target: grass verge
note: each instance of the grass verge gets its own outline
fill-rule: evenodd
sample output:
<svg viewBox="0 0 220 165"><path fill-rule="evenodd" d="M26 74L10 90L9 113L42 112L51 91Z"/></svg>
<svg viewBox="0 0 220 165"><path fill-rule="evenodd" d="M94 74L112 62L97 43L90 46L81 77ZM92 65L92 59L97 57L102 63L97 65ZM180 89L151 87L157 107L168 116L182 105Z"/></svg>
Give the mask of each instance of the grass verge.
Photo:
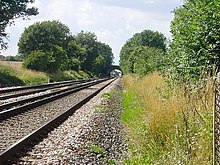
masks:
<svg viewBox="0 0 220 165"><path fill-rule="evenodd" d="M78 71L78 72L71 70L72 71L57 72L52 74L48 74L41 72L39 72L23 68L22 66L22 62L14 62L4 61L0 61L0 87L3 86L18 86L27 85L40 84L47 83L49 78L53 81L61 81L75 79L87 79L92 76L94 76L90 73L87 73L82 71Z"/></svg>
<svg viewBox="0 0 220 165"><path fill-rule="evenodd" d="M19 67L15 68L10 66L0 65L0 84L3 86L14 86L25 85L40 84L45 83L48 81L48 77L45 73L32 71L27 69L24 69Z"/></svg>
<svg viewBox="0 0 220 165"><path fill-rule="evenodd" d="M126 76L122 79L124 85L123 102L123 109L122 122L124 122L128 131L128 137L129 141L128 148L129 160L124 161L128 164L167 164L171 165L182 164L212 164L213 159L212 154L212 148L213 134L212 130L213 106L213 89L212 82L207 82L201 89L188 90L183 86L176 87L175 89L170 89L163 78L156 73L154 73L141 78Z"/></svg>

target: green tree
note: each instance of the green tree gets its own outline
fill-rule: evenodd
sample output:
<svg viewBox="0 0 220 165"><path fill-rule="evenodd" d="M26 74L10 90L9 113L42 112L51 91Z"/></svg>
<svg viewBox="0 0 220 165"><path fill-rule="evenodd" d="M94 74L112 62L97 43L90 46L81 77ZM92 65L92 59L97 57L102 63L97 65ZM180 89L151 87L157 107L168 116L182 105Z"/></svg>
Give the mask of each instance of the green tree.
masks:
<svg viewBox="0 0 220 165"><path fill-rule="evenodd" d="M81 53L79 58L81 63L81 69L89 71L97 75L106 75L108 74L107 71L109 67L112 63L113 59L113 55L112 50L108 45L97 41L97 37L94 33L81 31L80 33L75 36L76 42L84 51Z"/></svg>
<svg viewBox="0 0 220 165"><path fill-rule="evenodd" d="M67 54L67 58L65 60L64 65L62 65L62 70L72 70L70 69L78 71L81 69L81 64L86 53L86 49L79 46L76 42L74 37L72 36L73 37L69 37L71 38L68 42L68 44L66 50Z"/></svg>
<svg viewBox="0 0 220 165"><path fill-rule="evenodd" d="M80 57L81 65L82 69L85 70L93 72L94 70L93 65L94 61L98 55L98 48L97 41L97 37L94 33L90 32L86 32L82 31L75 36L76 42L76 43L80 45L80 47L84 48L86 51L83 56Z"/></svg>
<svg viewBox="0 0 220 165"><path fill-rule="evenodd" d="M122 69L123 73L130 73L145 74L150 71L160 68L159 64L161 64L160 60L163 56L166 49L166 39L163 34L156 31L156 32L149 30L144 30L144 31L140 33L136 33L133 37L128 40L122 48L120 52L120 66Z"/></svg>
<svg viewBox="0 0 220 165"><path fill-rule="evenodd" d="M65 53L65 52L62 47L56 46L54 46L54 47L47 51L37 50L33 51L30 53L28 55L25 59L23 65L28 68L31 69L39 71L41 71L49 73L53 73L59 70L63 62L63 57Z"/></svg>
<svg viewBox="0 0 220 165"><path fill-rule="evenodd" d="M36 70L45 71L51 73L56 71L60 69L65 65L64 62L67 62L68 57L67 56L67 51L70 34L70 32L69 28L65 25L58 21L47 21L43 22L39 22L35 23L27 28L25 30L22 34L18 44L19 48L19 53L23 54L25 60L24 61L24 65L28 68ZM41 68L40 64L42 59L46 61L42 61L43 63L47 62L47 68L43 67ZM42 56L39 54L43 52ZM37 59L39 56L39 60ZM44 57L47 56L49 57Z"/></svg>
<svg viewBox="0 0 220 165"><path fill-rule="evenodd" d="M95 71L93 71L97 74L103 75L107 75L109 74L108 72L111 65L113 61L113 55L112 50L109 45L108 45L104 43L98 42L98 52L99 56L96 57L93 67L95 68ZM100 69L97 69L98 68Z"/></svg>
<svg viewBox="0 0 220 165"><path fill-rule="evenodd" d="M88 71L96 75L106 75L108 69L112 62L113 58L112 49L107 45L103 43L97 41L97 37L94 33L81 31L80 33L75 36L70 35L70 32L68 27L57 21L47 21L43 22L39 22L32 25L25 29L25 31L23 32L18 44L19 48L19 53L23 54L24 58L24 65L28 68L36 70L45 71L50 73L54 72L58 70L74 70L78 71L81 70ZM40 67L41 62L43 63L45 67Z"/></svg>
<svg viewBox="0 0 220 165"><path fill-rule="evenodd" d="M40 50L35 50L37 51L32 51L29 55L24 61L23 65L27 68L34 70L43 71L47 71L47 67L49 59L50 53L48 52L44 52Z"/></svg>
<svg viewBox="0 0 220 165"><path fill-rule="evenodd" d="M58 21L52 20L54 21L47 21L34 23L34 24L25 29L20 38L18 44L19 50L18 48L19 53L20 53L24 55L24 57L30 53L30 52L38 50L46 51L52 48L56 45L64 48L67 47L68 41L69 36L70 38L70 32L69 28L65 25Z"/></svg>
<svg viewBox="0 0 220 165"><path fill-rule="evenodd" d="M219 22L220 18L220 1L218 0L186 0L184 5L175 10L174 11L175 16L171 24L171 30L173 37L173 39L171 43L167 60L167 69L172 74L173 79L185 81L197 81L201 77L203 73L211 72L213 67L218 67L219 69L220 63L220 26Z"/></svg>
<svg viewBox="0 0 220 165"><path fill-rule="evenodd" d="M29 8L27 7L29 4L35 2L32 0L1 0L0 3L0 49L6 49L7 47L7 42L4 40L9 37L8 36L8 35L5 31L5 30L8 25L12 25L14 23L14 19L19 18L27 18L28 16L37 15L38 13L38 12L37 8L33 7Z"/></svg>

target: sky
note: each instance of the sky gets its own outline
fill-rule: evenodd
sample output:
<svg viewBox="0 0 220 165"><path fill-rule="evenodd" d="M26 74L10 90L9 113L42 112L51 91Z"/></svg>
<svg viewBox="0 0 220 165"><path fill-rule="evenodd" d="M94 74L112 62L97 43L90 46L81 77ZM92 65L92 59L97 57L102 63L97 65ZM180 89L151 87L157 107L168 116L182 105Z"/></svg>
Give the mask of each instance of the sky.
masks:
<svg viewBox="0 0 220 165"><path fill-rule="evenodd" d="M172 11L183 3L182 0L45 0L34 0L36 1L29 6L34 6L38 8L39 12L38 16L31 16L30 20L16 19L15 21L15 25L9 26L6 30L9 34L8 50L0 52L5 56L10 55L16 55L18 50L17 44L21 35L25 28L36 22L51 20L58 20L65 24L69 27L72 34L78 34L81 30L85 31L94 32L97 36L98 40L109 45L112 49L114 56L114 64L119 64L119 56L121 47L125 44L125 42L135 34L147 29L149 30L158 31L164 34L167 38L171 39L172 37L170 30L170 23L174 16Z"/></svg>

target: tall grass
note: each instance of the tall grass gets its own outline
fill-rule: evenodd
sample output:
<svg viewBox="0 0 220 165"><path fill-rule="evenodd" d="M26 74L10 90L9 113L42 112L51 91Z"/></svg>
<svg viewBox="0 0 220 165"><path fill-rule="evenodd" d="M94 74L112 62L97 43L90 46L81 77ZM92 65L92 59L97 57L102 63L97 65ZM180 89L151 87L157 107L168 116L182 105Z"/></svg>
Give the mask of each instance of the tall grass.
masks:
<svg viewBox="0 0 220 165"><path fill-rule="evenodd" d="M80 70L80 71L69 70L70 71L59 71L55 73L51 74L50 73L50 78L54 81L61 81L75 79L87 79L91 76L89 74L85 72Z"/></svg>
<svg viewBox="0 0 220 165"><path fill-rule="evenodd" d="M19 67L15 67L3 65L0 65L0 84L3 86L8 86L21 85L25 85L40 84L45 83L48 81L48 77L45 73L39 72L34 71L26 69Z"/></svg>
<svg viewBox="0 0 220 165"><path fill-rule="evenodd" d="M22 68L18 70L17 73L18 78L22 79L25 85L40 84L46 83L48 82L48 78L49 78L45 73L41 72L39 72L27 69Z"/></svg>
<svg viewBox="0 0 220 165"><path fill-rule="evenodd" d="M179 86L174 89L169 88L164 79L156 73L154 73L144 77L139 78L128 76L124 76L122 80L124 85L124 97L123 104L124 112L122 116L122 120L128 129L129 147L129 151L130 159L126 161L129 164L188 164L212 164L212 148L213 134L212 130L213 106L213 87L212 82L207 82L201 89L188 90L183 86Z"/></svg>
<svg viewBox="0 0 220 165"><path fill-rule="evenodd" d="M47 74L43 72L39 72L32 70L26 69L22 67L22 62L21 62L20 62L0 61L0 87L3 86L8 86L25 85L40 84L47 83L49 79L53 81L61 81L75 79L87 79L92 76L90 73L82 71L78 71L78 72L73 70L67 71L59 71L55 73L49 74Z"/></svg>

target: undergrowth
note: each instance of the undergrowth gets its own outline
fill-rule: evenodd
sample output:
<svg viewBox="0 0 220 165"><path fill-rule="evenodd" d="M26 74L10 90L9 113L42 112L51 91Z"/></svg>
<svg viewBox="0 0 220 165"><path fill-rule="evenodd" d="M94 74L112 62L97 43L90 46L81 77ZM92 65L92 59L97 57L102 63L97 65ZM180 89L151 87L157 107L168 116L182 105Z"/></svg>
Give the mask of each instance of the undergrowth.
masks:
<svg viewBox="0 0 220 165"><path fill-rule="evenodd" d="M60 71L52 74L48 74L43 72L39 72L23 68L21 63L5 62L1 62L0 65L0 87L3 86L18 86L27 85L40 84L47 83L49 79L53 82L54 81L74 80L75 79L88 79L88 78L93 76L90 72L87 73L83 71L79 71L77 72L72 70L68 71Z"/></svg>
<svg viewBox="0 0 220 165"><path fill-rule="evenodd" d="M8 66L0 65L0 84L3 86L11 86L26 85L39 84L46 83L48 80L48 78L45 73L32 71L27 69L19 68L15 68Z"/></svg>
<svg viewBox="0 0 220 165"><path fill-rule="evenodd" d="M141 78L139 78L132 76L124 76L122 80L124 85L123 102L123 110L122 120L125 124L127 129L129 142L128 149L129 159L125 161L128 164L167 164L171 165L182 164L212 164L213 159L212 155L213 134L212 130L213 126L213 87L212 82L207 82L202 88L191 90L187 90L186 86L179 86L172 89L167 86L164 79L156 73L154 73Z"/></svg>

